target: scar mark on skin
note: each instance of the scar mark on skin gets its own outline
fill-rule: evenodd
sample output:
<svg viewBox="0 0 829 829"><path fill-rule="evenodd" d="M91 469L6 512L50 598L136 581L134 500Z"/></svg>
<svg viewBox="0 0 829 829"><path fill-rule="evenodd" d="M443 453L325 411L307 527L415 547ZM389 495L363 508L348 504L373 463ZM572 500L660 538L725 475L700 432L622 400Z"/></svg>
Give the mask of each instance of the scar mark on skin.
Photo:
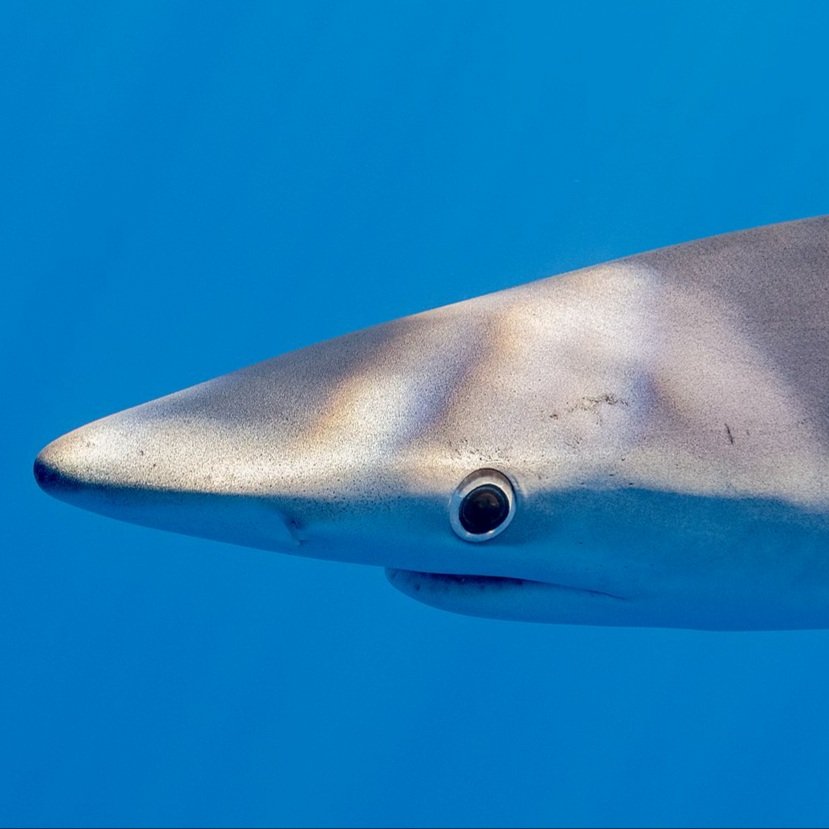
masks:
<svg viewBox="0 0 829 829"><path fill-rule="evenodd" d="M573 412L579 410L596 412L600 406L605 405L613 406L617 405L628 406L628 401L611 393L606 393L595 397L585 396L567 409L568 412Z"/></svg>

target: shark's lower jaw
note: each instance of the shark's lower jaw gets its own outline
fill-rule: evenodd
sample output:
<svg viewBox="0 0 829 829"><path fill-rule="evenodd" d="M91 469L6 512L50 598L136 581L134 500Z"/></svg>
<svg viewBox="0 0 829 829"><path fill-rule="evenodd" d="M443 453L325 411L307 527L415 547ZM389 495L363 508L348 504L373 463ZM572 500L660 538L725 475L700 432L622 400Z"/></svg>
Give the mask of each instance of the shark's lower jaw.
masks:
<svg viewBox="0 0 829 829"><path fill-rule="evenodd" d="M794 630L826 628L826 608L806 607L799 616L784 608L776 616L769 613L769 600L764 600L752 606L744 602L724 603L721 595L708 596L659 593L617 595L598 590L517 578L470 575L440 574L387 569L388 580L396 589L426 605L470 616L505 620L577 625L666 628L705 631Z"/></svg>
<svg viewBox="0 0 829 829"><path fill-rule="evenodd" d="M623 624L619 607L630 603L625 597L593 589L517 578L466 574L443 574L387 569L387 576L391 584L400 591L428 605L468 615L508 619L587 624Z"/></svg>
<svg viewBox="0 0 829 829"><path fill-rule="evenodd" d="M420 592L425 586L431 589L478 591L512 590L526 588L545 588L598 596L624 601L624 597L597 590L535 580L510 577L468 574L448 574L417 572L401 570L389 570L389 578L394 584L396 579L403 578L410 579L415 592Z"/></svg>

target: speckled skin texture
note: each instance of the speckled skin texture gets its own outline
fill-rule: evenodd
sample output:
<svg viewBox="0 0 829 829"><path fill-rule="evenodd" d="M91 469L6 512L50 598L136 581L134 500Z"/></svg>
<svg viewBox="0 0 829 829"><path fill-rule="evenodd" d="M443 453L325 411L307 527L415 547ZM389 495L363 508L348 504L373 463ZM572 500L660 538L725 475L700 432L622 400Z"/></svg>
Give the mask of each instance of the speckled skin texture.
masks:
<svg viewBox="0 0 829 829"><path fill-rule="evenodd" d="M43 488L67 501L126 520L296 554L384 565L394 586L438 607L479 615L553 622L739 629L829 627L829 218L818 218L735 233L646 253L419 314L294 352L89 424L48 445L35 464ZM447 511L452 491L467 474L482 466L502 470L514 483L518 508L509 529L490 542L472 545L453 535Z"/></svg>

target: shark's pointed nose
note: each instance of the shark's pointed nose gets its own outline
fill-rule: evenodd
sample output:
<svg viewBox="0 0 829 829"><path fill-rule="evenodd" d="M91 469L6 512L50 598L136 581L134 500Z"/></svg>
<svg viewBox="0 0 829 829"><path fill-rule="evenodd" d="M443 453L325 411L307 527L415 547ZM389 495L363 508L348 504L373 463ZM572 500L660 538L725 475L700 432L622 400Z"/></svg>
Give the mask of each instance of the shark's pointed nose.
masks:
<svg viewBox="0 0 829 829"><path fill-rule="evenodd" d="M43 448L36 457L33 466L35 480L42 490L54 497L82 506L87 506L90 499L98 499L106 489L129 483L128 458L122 447L112 440L112 430L100 427L102 420L74 430L56 439Z"/></svg>
<svg viewBox="0 0 829 829"><path fill-rule="evenodd" d="M83 489L86 483L79 473L79 464L71 462L71 455L67 453L66 436L52 442L39 452L35 459L33 466L33 471L36 482L43 491L57 498L66 499L70 498L72 493L77 493Z"/></svg>
<svg viewBox="0 0 829 829"><path fill-rule="evenodd" d="M61 475L59 470L50 460L45 450L42 450L35 459L33 466L33 473L36 481L42 490L48 493L52 493L54 489L60 486L61 480Z"/></svg>
<svg viewBox="0 0 829 829"><path fill-rule="evenodd" d="M36 457L33 467L34 477L40 487L50 495L79 507L142 525L251 546L295 552L301 540L294 520L290 519L277 499L228 486L211 486L210 467L232 462L215 444L211 447L187 439L190 432L178 437L151 420L136 418L129 412L97 421L70 432L47 445Z"/></svg>

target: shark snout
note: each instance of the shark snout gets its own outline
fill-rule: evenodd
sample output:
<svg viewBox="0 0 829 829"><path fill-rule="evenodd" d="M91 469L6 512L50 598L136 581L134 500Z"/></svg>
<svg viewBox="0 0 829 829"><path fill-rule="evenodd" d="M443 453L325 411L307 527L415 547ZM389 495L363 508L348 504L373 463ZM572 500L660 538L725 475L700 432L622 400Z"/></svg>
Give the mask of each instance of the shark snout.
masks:
<svg viewBox="0 0 829 829"><path fill-rule="evenodd" d="M137 441L146 440L133 431L131 438L128 431L113 425L104 425L107 421L99 421L70 432L49 443L35 458L33 469L35 480L43 490L54 497L87 507L86 501L124 489L151 489L150 479L142 473L138 460L143 452L138 448Z"/></svg>
<svg viewBox="0 0 829 829"><path fill-rule="evenodd" d="M46 448L38 454L33 465L33 473L36 481L40 488L47 493L58 497L59 491L68 485L71 489L72 484L71 479L67 478L51 456Z"/></svg>
<svg viewBox="0 0 829 829"><path fill-rule="evenodd" d="M101 472L101 465L92 454L84 451L84 441L74 432L53 441L38 453L33 464L34 477L41 489L54 497L72 502L88 496L91 490L99 489L111 477L95 475Z"/></svg>
<svg viewBox="0 0 829 829"><path fill-rule="evenodd" d="M233 487L226 481L217 482L210 473L211 467L223 461L219 445L171 434L159 423L124 420L120 414L71 431L48 445L34 458L33 471L36 482L49 495L78 507L146 526L252 546L291 552L299 546L298 523L278 500Z"/></svg>

